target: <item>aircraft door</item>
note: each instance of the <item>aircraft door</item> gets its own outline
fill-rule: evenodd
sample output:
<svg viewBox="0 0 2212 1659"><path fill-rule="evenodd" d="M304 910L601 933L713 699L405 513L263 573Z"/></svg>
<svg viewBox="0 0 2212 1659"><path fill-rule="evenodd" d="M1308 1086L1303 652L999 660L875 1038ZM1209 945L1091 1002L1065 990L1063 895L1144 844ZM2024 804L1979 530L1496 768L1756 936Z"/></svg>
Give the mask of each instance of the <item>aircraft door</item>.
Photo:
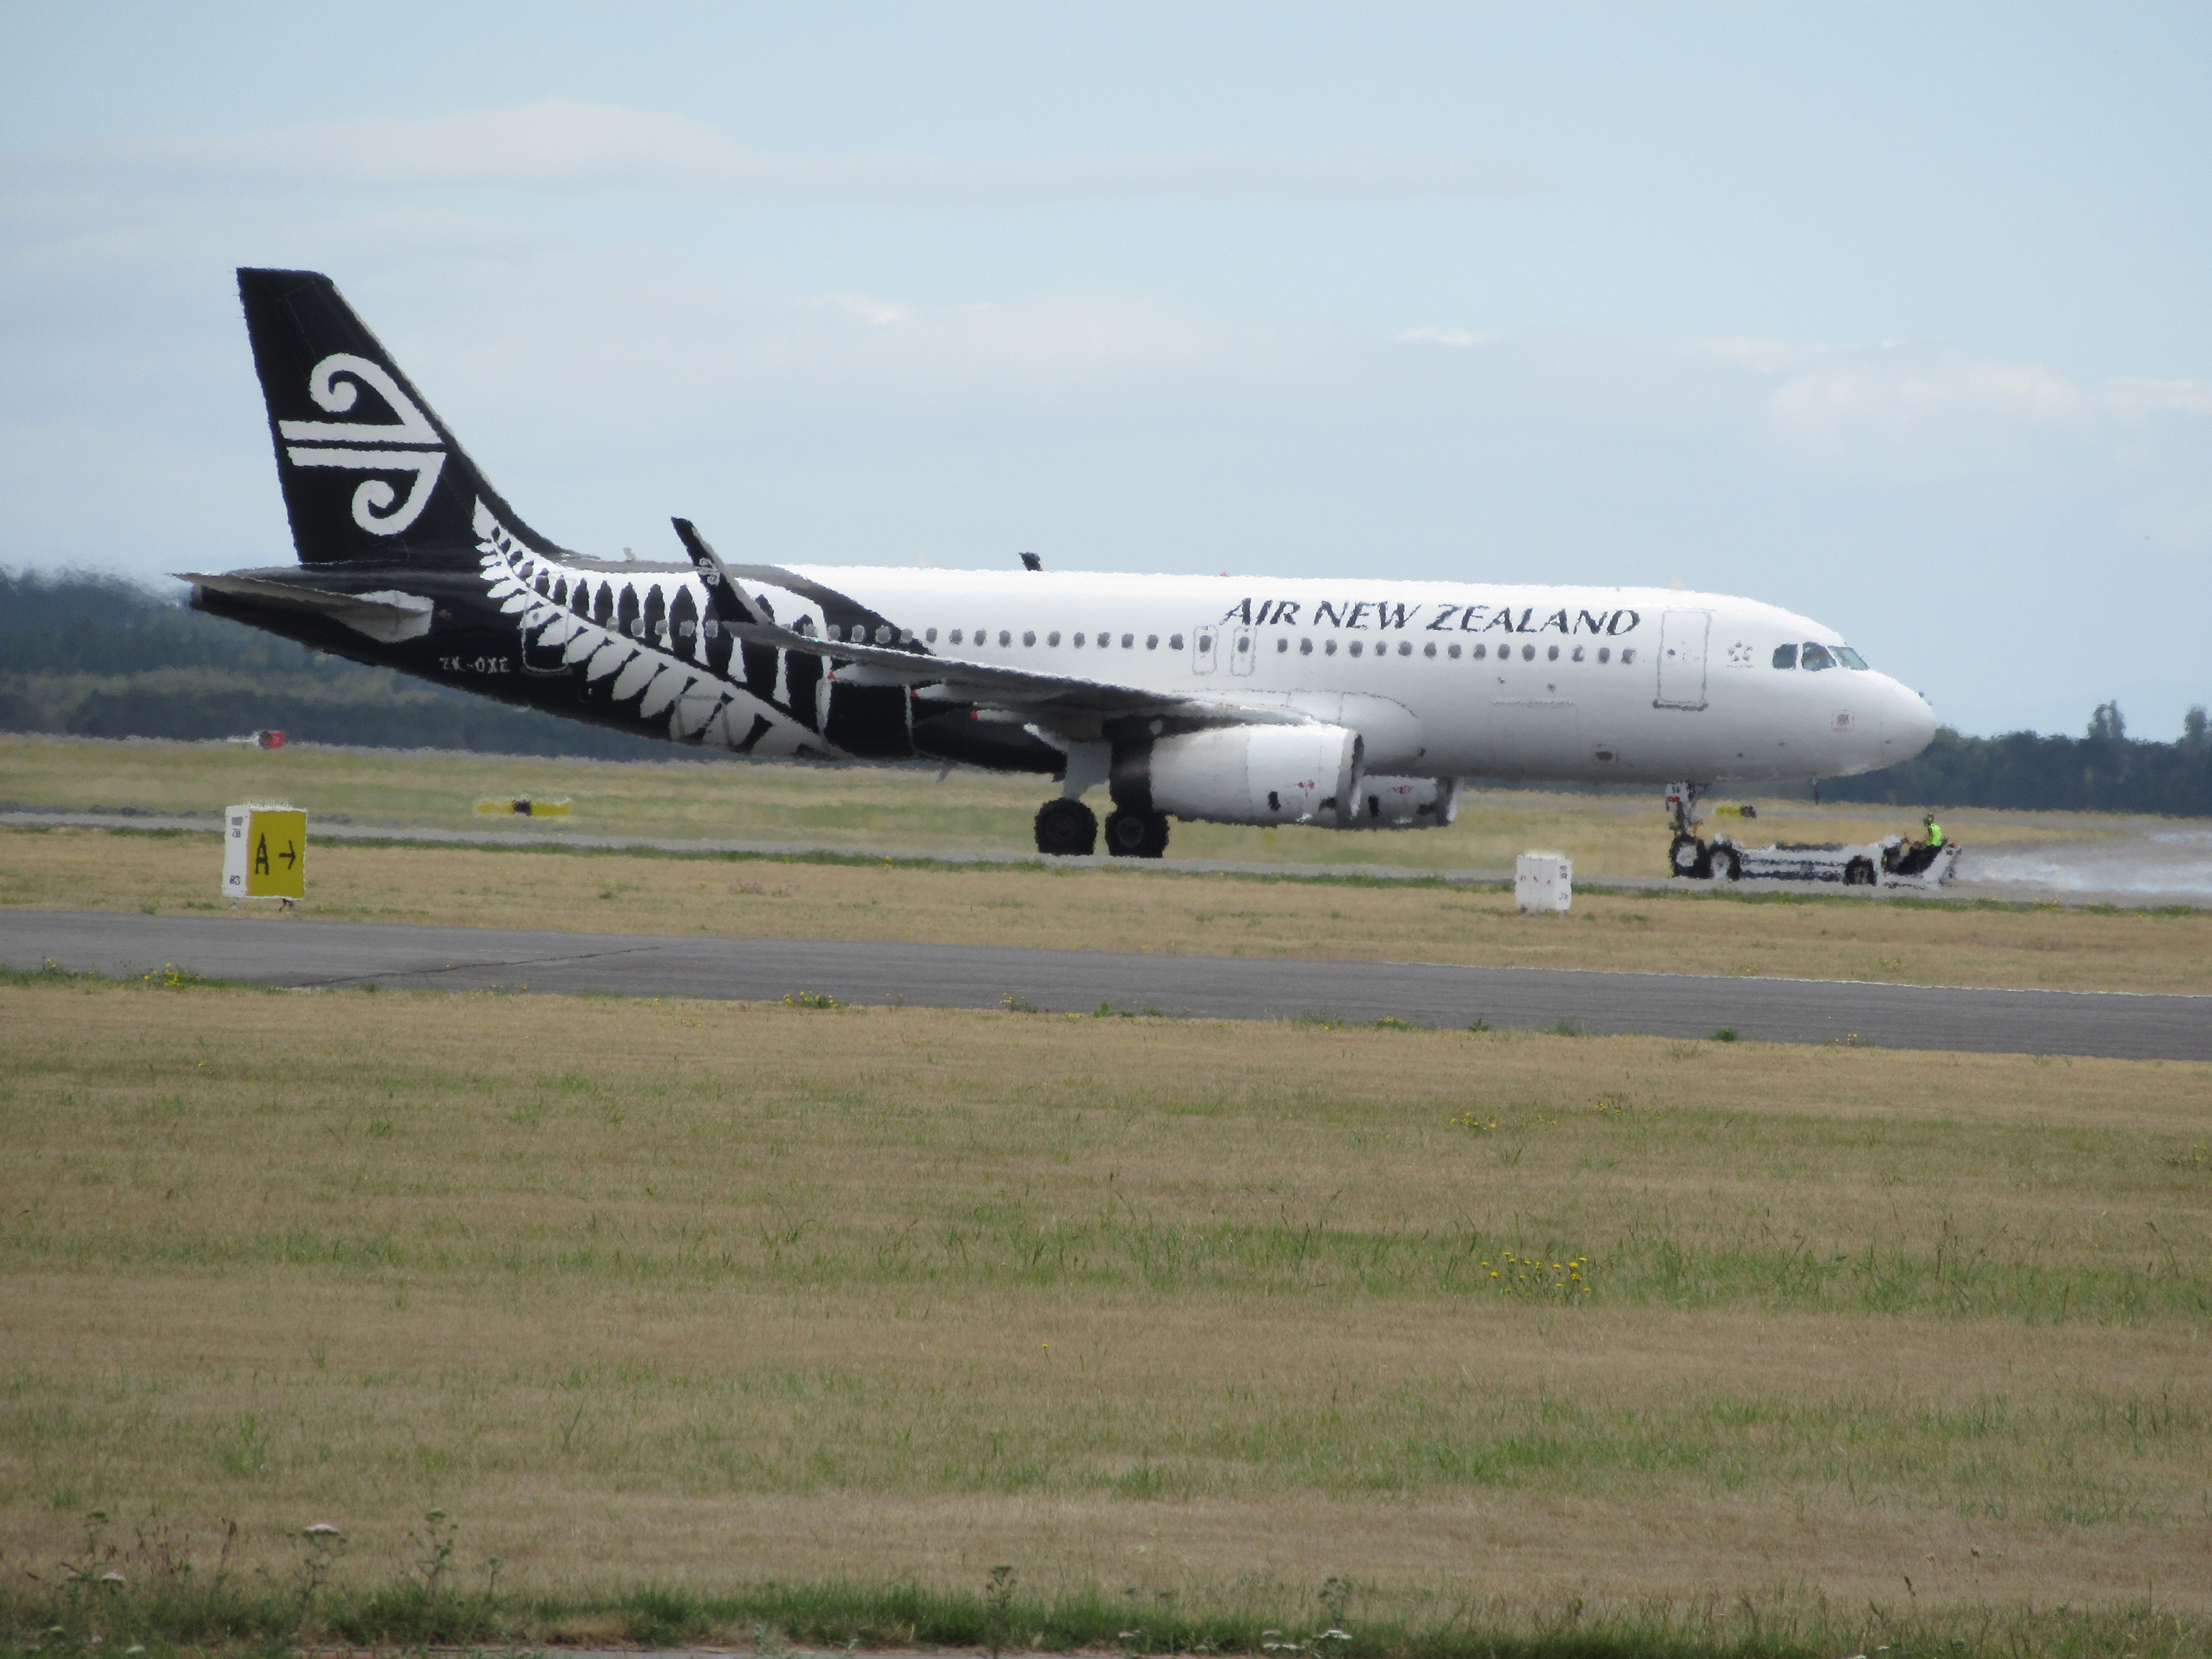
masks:
<svg viewBox="0 0 2212 1659"><path fill-rule="evenodd" d="M1655 707L1702 710L1706 705L1706 657L1711 612L1701 611L1668 611L1662 615Z"/></svg>
<svg viewBox="0 0 2212 1659"><path fill-rule="evenodd" d="M1208 673L1214 672L1218 661L1218 628L1214 623L1200 624L1193 632L1193 668L1195 672Z"/></svg>
<svg viewBox="0 0 2212 1659"><path fill-rule="evenodd" d="M1233 629L1231 637L1231 672L1236 675L1249 675L1254 672L1257 653L1255 629L1249 624L1240 624Z"/></svg>

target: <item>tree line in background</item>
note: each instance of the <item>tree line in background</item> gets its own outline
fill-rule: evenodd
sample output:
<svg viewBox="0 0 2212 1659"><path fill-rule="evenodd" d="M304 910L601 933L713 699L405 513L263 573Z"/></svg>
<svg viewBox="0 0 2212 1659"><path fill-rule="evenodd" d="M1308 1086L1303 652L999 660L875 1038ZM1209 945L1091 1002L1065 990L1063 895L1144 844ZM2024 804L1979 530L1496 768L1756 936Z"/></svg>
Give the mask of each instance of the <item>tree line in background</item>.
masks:
<svg viewBox="0 0 2212 1659"><path fill-rule="evenodd" d="M274 727L298 739L356 745L612 758L668 758L667 745L520 708L323 654L228 620L197 614L119 578L74 574L0 573L0 731L209 740ZM2212 817L2212 738L2202 705L2189 710L2181 739L2170 744L2129 739L2117 704L2100 705L2081 738L2023 732L1978 738L1942 728L1921 756L1893 769L1820 785L1822 799L1928 805L2108 811Z"/></svg>
<svg viewBox="0 0 2212 1659"><path fill-rule="evenodd" d="M2126 737L2124 720L2116 702L2098 705L2082 738L2018 732L1990 738L1968 737L1942 727L1921 755L1899 765L1860 776L1825 781L1820 787L1823 800L2044 810L2104 811L2191 817L2212 817L2212 738L2202 704L2187 710L2182 737L2175 743L2137 741Z"/></svg>

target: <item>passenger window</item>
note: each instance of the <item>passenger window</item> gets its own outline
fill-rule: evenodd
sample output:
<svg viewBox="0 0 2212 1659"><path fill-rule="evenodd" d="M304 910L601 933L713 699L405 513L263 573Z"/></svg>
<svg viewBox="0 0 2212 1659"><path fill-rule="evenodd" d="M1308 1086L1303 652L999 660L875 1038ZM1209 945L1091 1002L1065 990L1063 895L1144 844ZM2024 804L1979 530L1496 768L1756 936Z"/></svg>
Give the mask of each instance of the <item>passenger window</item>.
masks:
<svg viewBox="0 0 2212 1659"><path fill-rule="evenodd" d="M1278 636L1276 645L1279 653L1286 653L1289 648L1289 641L1287 636Z"/></svg>
<svg viewBox="0 0 2212 1659"><path fill-rule="evenodd" d="M1159 642L1159 636L1156 635L1147 635L1145 647L1149 650L1157 649Z"/></svg>
<svg viewBox="0 0 2212 1659"><path fill-rule="evenodd" d="M1036 643L1036 633L1032 630L1025 630L1021 637L1024 647L1034 647Z"/></svg>
<svg viewBox="0 0 2212 1659"><path fill-rule="evenodd" d="M1061 636L1059 631L1055 630L1047 634L1047 643L1048 647L1056 647L1060 644Z"/></svg>
<svg viewBox="0 0 2212 1659"><path fill-rule="evenodd" d="M1776 647L1772 654L1772 667L1778 670L1792 670L1797 666L1798 646L1794 643L1785 643Z"/></svg>
<svg viewBox="0 0 2212 1659"><path fill-rule="evenodd" d="M1434 659L1437 654L1437 647L1435 642L1425 642L1424 655L1428 658Z"/></svg>
<svg viewBox="0 0 2212 1659"><path fill-rule="evenodd" d="M1624 648L1620 655L1620 661L1623 666L1632 665L1635 659L1636 651L1632 648Z"/></svg>
<svg viewBox="0 0 2212 1659"><path fill-rule="evenodd" d="M1407 641L1401 641L1398 645L1397 653L1401 657L1407 657L1412 654L1413 647L1411 642Z"/></svg>
<svg viewBox="0 0 2212 1659"><path fill-rule="evenodd" d="M963 643L963 629L957 629L951 630L948 642L955 646Z"/></svg>
<svg viewBox="0 0 2212 1659"><path fill-rule="evenodd" d="M1235 650L1238 653L1248 653L1251 647L1251 641L1249 635L1240 634L1236 640Z"/></svg>
<svg viewBox="0 0 2212 1659"><path fill-rule="evenodd" d="M1313 643L1310 637L1301 638L1298 649L1301 654L1309 655L1312 653L1313 648Z"/></svg>
<svg viewBox="0 0 2212 1659"><path fill-rule="evenodd" d="M1583 646L1577 645L1573 649L1571 655L1571 660L1577 663L1584 661L1585 649Z"/></svg>
<svg viewBox="0 0 2212 1659"><path fill-rule="evenodd" d="M1834 654L1838 661L1850 669L1865 671L1869 666L1855 650L1848 647L1838 646L1834 651Z"/></svg>
<svg viewBox="0 0 2212 1659"><path fill-rule="evenodd" d="M1559 659L1560 653L1559 646L1552 645L1547 649L1547 660L1555 662Z"/></svg>
<svg viewBox="0 0 2212 1659"><path fill-rule="evenodd" d="M1183 648L1184 641L1183 636L1178 633L1170 637L1169 643L1171 649L1179 651Z"/></svg>
<svg viewBox="0 0 2212 1659"><path fill-rule="evenodd" d="M1458 659L1462 655L1462 647L1455 642L1448 647L1448 656L1453 659Z"/></svg>
<svg viewBox="0 0 2212 1659"><path fill-rule="evenodd" d="M999 631L998 642L1001 647L1010 646L1012 641L1011 630L1002 629Z"/></svg>
<svg viewBox="0 0 2212 1659"><path fill-rule="evenodd" d="M1364 653L1364 641L1355 640L1350 642L1348 648L1350 655L1357 658Z"/></svg>
<svg viewBox="0 0 2212 1659"><path fill-rule="evenodd" d="M1836 665L1826 648L1816 642L1807 642L1802 647L1800 659L1802 667L1808 672L1829 669Z"/></svg>
<svg viewBox="0 0 2212 1659"><path fill-rule="evenodd" d="M933 645L937 642L938 635L938 629L932 627L926 630L925 640L927 643Z"/></svg>
<svg viewBox="0 0 2212 1659"><path fill-rule="evenodd" d="M1338 642L1334 637L1324 641L1323 652L1325 655L1335 655L1338 649Z"/></svg>
<svg viewBox="0 0 2212 1659"><path fill-rule="evenodd" d="M894 630L888 623L879 623L875 629L875 642L879 646L886 646L891 643L894 638Z"/></svg>
<svg viewBox="0 0 2212 1659"><path fill-rule="evenodd" d="M1598 651L1596 661L1602 665L1609 662L1611 655L1610 647L1601 647Z"/></svg>
<svg viewBox="0 0 2212 1659"><path fill-rule="evenodd" d="M1473 647L1472 653L1473 658L1478 661L1486 659L1487 648L1486 645L1479 642Z"/></svg>
<svg viewBox="0 0 2212 1659"><path fill-rule="evenodd" d="M1524 661L1534 661L1535 654L1535 647L1531 644L1522 647L1522 657Z"/></svg>
<svg viewBox="0 0 2212 1659"><path fill-rule="evenodd" d="M1121 647L1125 649L1133 648L1134 637L1133 634L1125 633L1121 635Z"/></svg>
<svg viewBox="0 0 2212 1659"><path fill-rule="evenodd" d="M1085 646L1086 641L1086 635L1083 632L1077 632L1073 635L1072 641L1073 647L1079 648Z"/></svg>

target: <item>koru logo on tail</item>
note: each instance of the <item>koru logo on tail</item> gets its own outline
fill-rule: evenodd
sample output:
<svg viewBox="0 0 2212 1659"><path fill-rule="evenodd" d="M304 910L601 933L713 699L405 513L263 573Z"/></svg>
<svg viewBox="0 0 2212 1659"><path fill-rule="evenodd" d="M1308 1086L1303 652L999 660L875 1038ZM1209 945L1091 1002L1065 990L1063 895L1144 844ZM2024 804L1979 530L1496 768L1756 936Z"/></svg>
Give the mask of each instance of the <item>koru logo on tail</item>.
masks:
<svg viewBox="0 0 2212 1659"><path fill-rule="evenodd" d="M404 501L394 507L397 491L384 477L371 477L362 483L352 496L352 517L362 528L377 536L397 536L411 526L425 509L447 456L435 429L383 367L357 356L338 352L323 359L310 373L307 392L318 407L340 416L354 410L360 384L367 386L385 401L398 422L281 421L277 429L288 444L286 456L294 465L337 468L357 471L412 474L413 482Z"/></svg>

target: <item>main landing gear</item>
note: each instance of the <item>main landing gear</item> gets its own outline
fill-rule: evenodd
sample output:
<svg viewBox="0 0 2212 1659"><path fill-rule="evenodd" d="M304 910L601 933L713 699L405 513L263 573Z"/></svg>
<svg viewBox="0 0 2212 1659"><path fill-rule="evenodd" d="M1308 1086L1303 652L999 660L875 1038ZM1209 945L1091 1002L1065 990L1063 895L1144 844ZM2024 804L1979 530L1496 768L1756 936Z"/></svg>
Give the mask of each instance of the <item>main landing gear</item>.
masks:
<svg viewBox="0 0 2212 1659"><path fill-rule="evenodd" d="M1084 857L1095 854L1101 828L1092 810L1080 800L1063 797L1047 802L1037 812L1035 822L1036 845L1042 854L1058 857ZM1169 825L1166 815L1119 808L1109 814L1103 825L1107 852L1116 857L1162 858L1168 842Z"/></svg>
<svg viewBox="0 0 2212 1659"><path fill-rule="evenodd" d="M1048 801L1037 812L1035 822L1036 843L1039 852L1048 856L1086 857L1095 853L1099 825L1092 810L1079 799L1059 798Z"/></svg>
<svg viewBox="0 0 2212 1659"><path fill-rule="evenodd" d="M1123 808L1110 813L1104 824L1108 852L1115 856L1158 859L1163 856L1169 839L1169 823L1165 814Z"/></svg>

